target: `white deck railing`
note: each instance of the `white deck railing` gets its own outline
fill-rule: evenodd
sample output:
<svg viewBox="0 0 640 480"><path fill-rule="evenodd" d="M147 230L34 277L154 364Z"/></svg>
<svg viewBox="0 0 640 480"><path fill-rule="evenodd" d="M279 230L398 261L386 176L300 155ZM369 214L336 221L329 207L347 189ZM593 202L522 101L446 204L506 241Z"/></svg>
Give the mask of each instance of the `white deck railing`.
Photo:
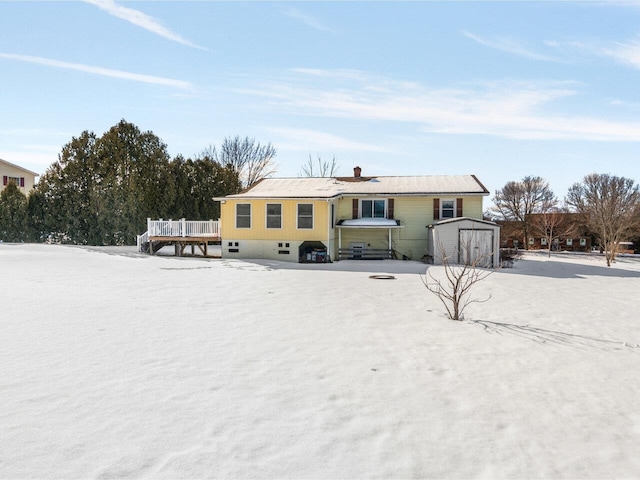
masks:
<svg viewBox="0 0 640 480"><path fill-rule="evenodd" d="M220 237L220 222L211 220L205 221L188 221L184 219L176 220L155 220L147 219L147 233L149 237L163 236L164 237Z"/></svg>
<svg viewBox="0 0 640 480"><path fill-rule="evenodd" d="M149 239L148 232L146 232L141 235L137 235L137 249L138 253L143 251L143 246L147 245L149 243Z"/></svg>

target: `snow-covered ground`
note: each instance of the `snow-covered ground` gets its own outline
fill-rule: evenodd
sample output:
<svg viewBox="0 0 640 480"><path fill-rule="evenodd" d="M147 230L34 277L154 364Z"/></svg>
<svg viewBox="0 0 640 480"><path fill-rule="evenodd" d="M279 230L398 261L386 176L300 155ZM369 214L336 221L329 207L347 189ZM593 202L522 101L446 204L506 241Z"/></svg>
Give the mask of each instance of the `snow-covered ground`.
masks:
<svg viewBox="0 0 640 480"><path fill-rule="evenodd" d="M474 296L492 295L488 302L470 305L464 322L447 321L442 305L423 285L424 264L398 261L344 261L329 265L301 265L275 262L141 256L131 248L85 248L64 246L0 244L0 478L311 478L640 478L640 260L627 256L608 269L601 257L529 254L512 268L498 271L475 286ZM393 280L371 280L372 274L392 274Z"/></svg>

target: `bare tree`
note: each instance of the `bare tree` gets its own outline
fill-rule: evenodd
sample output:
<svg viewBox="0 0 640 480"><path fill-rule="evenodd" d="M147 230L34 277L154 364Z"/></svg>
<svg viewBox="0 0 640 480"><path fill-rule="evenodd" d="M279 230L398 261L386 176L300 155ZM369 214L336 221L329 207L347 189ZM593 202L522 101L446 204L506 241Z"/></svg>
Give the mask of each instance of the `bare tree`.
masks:
<svg viewBox="0 0 640 480"><path fill-rule="evenodd" d="M547 246L548 256L551 257L551 249L553 244L562 237L571 237L577 230L575 223L568 220L568 209L559 207L553 207L547 211L533 216L532 224L534 229L541 237L545 239Z"/></svg>
<svg viewBox="0 0 640 480"><path fill-rule="evenodd" d="M302 165L299 177L332 177L336 176L339 166L334 155L331 162L322 160L320 156L317 157L317 167L313 160L310 153L306 163Z"/></svg>
<svg viewBox="0 0 640 480"><path fill-rule="evenodd" d="M237 136L233 138L225 138L218 152L215 147L210 147L203 153L210 156L217 162L224 166L228 166L236 172L242 183L243 187L249 187L261 179L271 176L276 172L277 168L273 161L277 151L270 143L266 145L262 145L254 139L249 137L241 138Z"/></svg>
<svg viewBox="0 0 640 480"><path fill-rule="evenodd" d="M549 211L557 205L557 199L550 187L547 181L539 177L526 176L519 182L512 181L507 183L501 190L497 190L493 199L494 205L492 211L496 212L503 220L517 222L520 224L523 235L524 245L528 250L528 239L532 229L531 220L531 215L537 213L544 213Z"/></svg>
<svg viewBox="0 0 640 480"><path fill-rule="evenodd" d="M640 187L631 179L604 174L590 174L584 177L582 183L576 183L569 189L566 202L581 215L584 223L597 237L601 248L604 250L607 267L615 260L616 252L620 242L640 232Z"/></svg>
<svg viewBox="0 0 640 480"><path fill-rule="evenodd" d="M492 274L496 270L481 268L487 261L487 255L473 255L473 251L471 239L460 247L461 251L448 254L441 242L437 244L442 260L444 278L438 278L432 274L430 268L422 279L425 286L430 292L437 296L444 306L450 319L459 321L464 319L463 313L466 307L473 303L482 303L489 300L490 296L484 299L478 299L470 296L470 291L475 284ZM457 256L466 261L458 265L453 261Z"/></svg>

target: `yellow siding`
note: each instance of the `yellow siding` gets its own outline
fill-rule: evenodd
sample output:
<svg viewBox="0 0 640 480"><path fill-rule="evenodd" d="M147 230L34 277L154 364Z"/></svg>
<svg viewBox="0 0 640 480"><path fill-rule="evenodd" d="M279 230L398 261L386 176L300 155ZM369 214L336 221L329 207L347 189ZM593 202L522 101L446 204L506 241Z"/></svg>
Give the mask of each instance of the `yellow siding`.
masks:
<svg viewBox="0 0 640 480"><path fill-rule="evenodd" d="M459 197L451 196L444 197L428 196L402 197L395 197L392 195L384 198L394 198L394 217L409 229L410 226L413 230L421 228L434 222L433 215L433 200L436 198L463 198L463 216L471 218L482 219L483 211L483 197L479 195ZM347 197L339 200L337 207L337 220L352 219L352 197ZM372 198L370 197L360 197L363 198Z"/></svg>
<svg viewBox="0 0 640 480"><path fill-rule="evenodd" d="M221 205L221 231L222 237L227 239L244 240L256 239L265 240L322 240L328 238L328 216L329 206L328 202L321 200L270 200L256 199L246 200L230 199ZM266 228L266 203L282 204L282 229ZM313 204L313 229L297 229L297 204ZM236 228L236 204L247 204L251 204L251 228Z"/></svg>
<svg viewBox="0 0 640 480"><path fill-rule="evenodd" d="M428 230L427 226L434 223L433 212L433 206L434 198L454 198L453 196L441 197L420 196L410 197L398 197L391 196L387 198L394 198L394 217L403 228L391 230L391 241L392 247L398 254L417 260L427 253ZM388 248L388 230L383 228L379 229L345 229L341 232L342 248L348 247L351 242L361 242L372 248ZM473 196L455 197L464 199L462 216L481 219L483 210L482 208L483 196ZM337 220L352 219L352 197L340 199L337 208Z"/></svg>
<svg viewBox="0 0 640 480"><path fill-rule="evenodd" d="M272 255L279 258L280 253L275 242L293 242L291 246L291 255L297 254L295 241L317 240L328 244L332 256L338 250L338 230L329 230L330 201L293 199L279 200L249 199L226 199L221 206L221 233L223 240L239 242L239 255ZM402 228L391 230L391 245L399 256L419 260L427 253L428 235L429 231L427 226L434 223L433 214L434 198L454 198L450 196L444 197L425 196L389 197L394 199L394 218L399 221ZM361 229L342 228L340 231L342 248L347 248L351 242L362 242L371 248L387 249L389 242L389 230L385 228ZM297 205L301 203L311 203L314 207L314 229L297 229ZM473 218L481 219L483 210L482 205L483 199L481 195L458 197L463 199L463 216ZM278 203L282 205L282 229L266 229L266 203ZM235 206L239 204L251 204L251 229L236 228ZM352 197L346 197L335 201L335 222L352 218ZM265 244L255 245L246 241L259 241Z"/></svg>

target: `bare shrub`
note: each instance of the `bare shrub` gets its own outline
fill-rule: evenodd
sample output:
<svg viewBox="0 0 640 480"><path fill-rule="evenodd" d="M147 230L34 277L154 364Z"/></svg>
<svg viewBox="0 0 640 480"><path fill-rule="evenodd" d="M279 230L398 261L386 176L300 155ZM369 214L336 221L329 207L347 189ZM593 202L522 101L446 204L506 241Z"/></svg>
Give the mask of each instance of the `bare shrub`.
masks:
<svg viewBox="0 0 640 480"><path fill-rule="evenodd" d="M469 295L472 287L478 282L489 276L495 269L482 268L487 262L487 255L481 255L474 257L470 254L472 250L471 240L465 244L460 246L460 252L447 253L442 243L437 244L442 260L444 278L436 278L429 268L422 280L426 288L438 298L445 307L449 319L459 321L464 319L464 311L467 306L473 303L482 303L488 301L492 296L480 300ZM454 258L466 259L464 263L456 264Z"/></svg>

